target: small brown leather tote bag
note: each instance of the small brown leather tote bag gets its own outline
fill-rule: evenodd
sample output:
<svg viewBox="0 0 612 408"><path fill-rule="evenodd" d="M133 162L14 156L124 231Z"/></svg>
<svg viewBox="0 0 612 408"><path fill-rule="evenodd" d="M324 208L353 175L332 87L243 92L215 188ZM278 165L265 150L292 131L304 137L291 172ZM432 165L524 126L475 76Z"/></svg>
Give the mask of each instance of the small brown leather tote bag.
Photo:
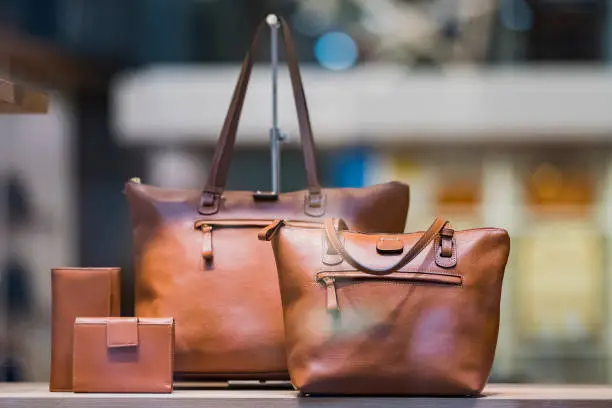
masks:
<svg viewBox="0 0 612 408"><path fill-rule="evenodd" d="M251 191L227 191L225 187L240 116L252 67L257 35L247 53L219 139L205 186L199 190L169 189L128 181L125 191L130 207L134 247L135 275L135 312L138 317L175 317L175 371L178 379L219 380L243 379L254 380L288 380L285 353L281 305L274 256L268 245L257 240L258 231L279 217L294 220L322 220L326 216L343 217L357 230L399 232L404 230L409 201L409 188L405 184L392 182L361 188L321 188L317 177L314 141L296 55L288 25L281 19L289 70L297 112L308 186L306 190L283 193L276 197L262 196Z"/></svg>
<svg viewBox="0 0 612 408"><path fill-rule="evenodd" d="M498 333L502 281L509 254L510 241L506 230L489 228L455 231L443 218L437 218L427 231L408 234L367 234L347 231L344 222L327 219L324 225L277 221L259 233L260 239L272 241L278 269L287 347L288 368L293 385L305 394L429 395L478 395L485 386L492 366Z"/></svg>

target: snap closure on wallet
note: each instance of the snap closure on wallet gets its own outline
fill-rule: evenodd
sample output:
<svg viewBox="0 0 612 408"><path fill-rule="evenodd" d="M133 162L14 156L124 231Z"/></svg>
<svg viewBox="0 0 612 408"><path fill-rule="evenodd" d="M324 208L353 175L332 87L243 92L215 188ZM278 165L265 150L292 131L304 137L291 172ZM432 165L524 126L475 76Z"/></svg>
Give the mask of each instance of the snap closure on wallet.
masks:
<svg viewBox="0 0 612 408"><path fill-rule="evenodd" d="M402 253L404 248L403 241L398 238L386 238L382 237L377 241L376 248L377 252L382 255L397 255Z"/></svg>
<svg viewBox="0 0 612 408"><path fill-rule="evenodd" d="M138 318L118 318L116 319L109 319L106 326L107 336L107 347L111 348L134 347L138 346Z"/></svg>

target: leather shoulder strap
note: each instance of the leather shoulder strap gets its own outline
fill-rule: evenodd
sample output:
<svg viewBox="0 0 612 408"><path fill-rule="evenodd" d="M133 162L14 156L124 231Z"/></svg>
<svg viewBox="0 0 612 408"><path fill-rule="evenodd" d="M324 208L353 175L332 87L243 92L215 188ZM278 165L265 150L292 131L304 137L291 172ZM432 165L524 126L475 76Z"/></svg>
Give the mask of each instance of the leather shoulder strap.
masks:
<svg viewBox="0 0 612 408"><path fill-rule="evenodd" d="M261 32L266 25L263 20L257 28L249 49L243 61L240 73L213 157L204 193L219 194L225 189L228 173L240 118L253 65L253 57ZM280 18L290 76L298 119L303 152L308 182L308 189L311 194L320 194L320 189L316 168L315 147L306 99L304 91L296 53L290 28L285 19Z"/></svg>

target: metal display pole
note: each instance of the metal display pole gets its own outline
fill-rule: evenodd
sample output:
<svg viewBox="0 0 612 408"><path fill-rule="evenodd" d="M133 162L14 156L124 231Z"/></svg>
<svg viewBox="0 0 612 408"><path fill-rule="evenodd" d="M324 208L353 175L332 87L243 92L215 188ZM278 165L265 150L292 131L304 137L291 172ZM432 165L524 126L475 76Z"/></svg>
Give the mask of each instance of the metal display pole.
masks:
<svg viewBox="0 0 612 408"><path fill-rule="evenodd" d="M271 191L268 192L258 191L254 193L255 200L272 201L278 200L278 195L280 192L280 151L281 143L285 138L278 126L277 84L278 72L278 36L279 20L277 16L273 14L269 14L266 18L266 22L270 28L271 40L272 106L272 126L269 131L270 139L271 163ZM265 383L270 386L290 388L290 384L285 381L258 381L254 383L261 385ZM227 385L231 386L252 385L254 381L229 380Z"/></svg>
<svg viewBox="0 0 612 408"><path fill-rule="evenodd" d="M285 138L278 126L277 84L278 82L278 38L279 18L274 14L269 14L266 18L266 22L270 28L271 62L272 96L272 126L269 132L270 137L271 167L271 192L256 191L255 199L266 200L277 200L280 192L280 151L281 143Z"/></svg>

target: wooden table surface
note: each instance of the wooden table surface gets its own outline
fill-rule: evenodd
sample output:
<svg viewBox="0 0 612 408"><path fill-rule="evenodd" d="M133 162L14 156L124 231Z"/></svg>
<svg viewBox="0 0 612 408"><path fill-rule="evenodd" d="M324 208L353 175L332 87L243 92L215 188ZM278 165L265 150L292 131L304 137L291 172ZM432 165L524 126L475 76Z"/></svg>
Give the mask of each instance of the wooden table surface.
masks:
<svg viewBox="0 0 612 408"><path fill-rule="evenodd" d="M485 390L485 396L478 398L453 398L339 397L301 397L294 391L286 389L229 389L220 387L205 389L177 389L173 394L93 394L49 393L47 384L39 383L0 383L0 408L29 408L46 407L61 408L84 407L108 407L112 408L125 407L163 408L184 407L210 408L239 407L281 408L288 407L363 407L374 408L397 407L443 407L453 408L518 407L522 408L539 407L551 408L572 407L583 407L612 408L612 386L555 386L533 385L489 385Z"/></svg>

